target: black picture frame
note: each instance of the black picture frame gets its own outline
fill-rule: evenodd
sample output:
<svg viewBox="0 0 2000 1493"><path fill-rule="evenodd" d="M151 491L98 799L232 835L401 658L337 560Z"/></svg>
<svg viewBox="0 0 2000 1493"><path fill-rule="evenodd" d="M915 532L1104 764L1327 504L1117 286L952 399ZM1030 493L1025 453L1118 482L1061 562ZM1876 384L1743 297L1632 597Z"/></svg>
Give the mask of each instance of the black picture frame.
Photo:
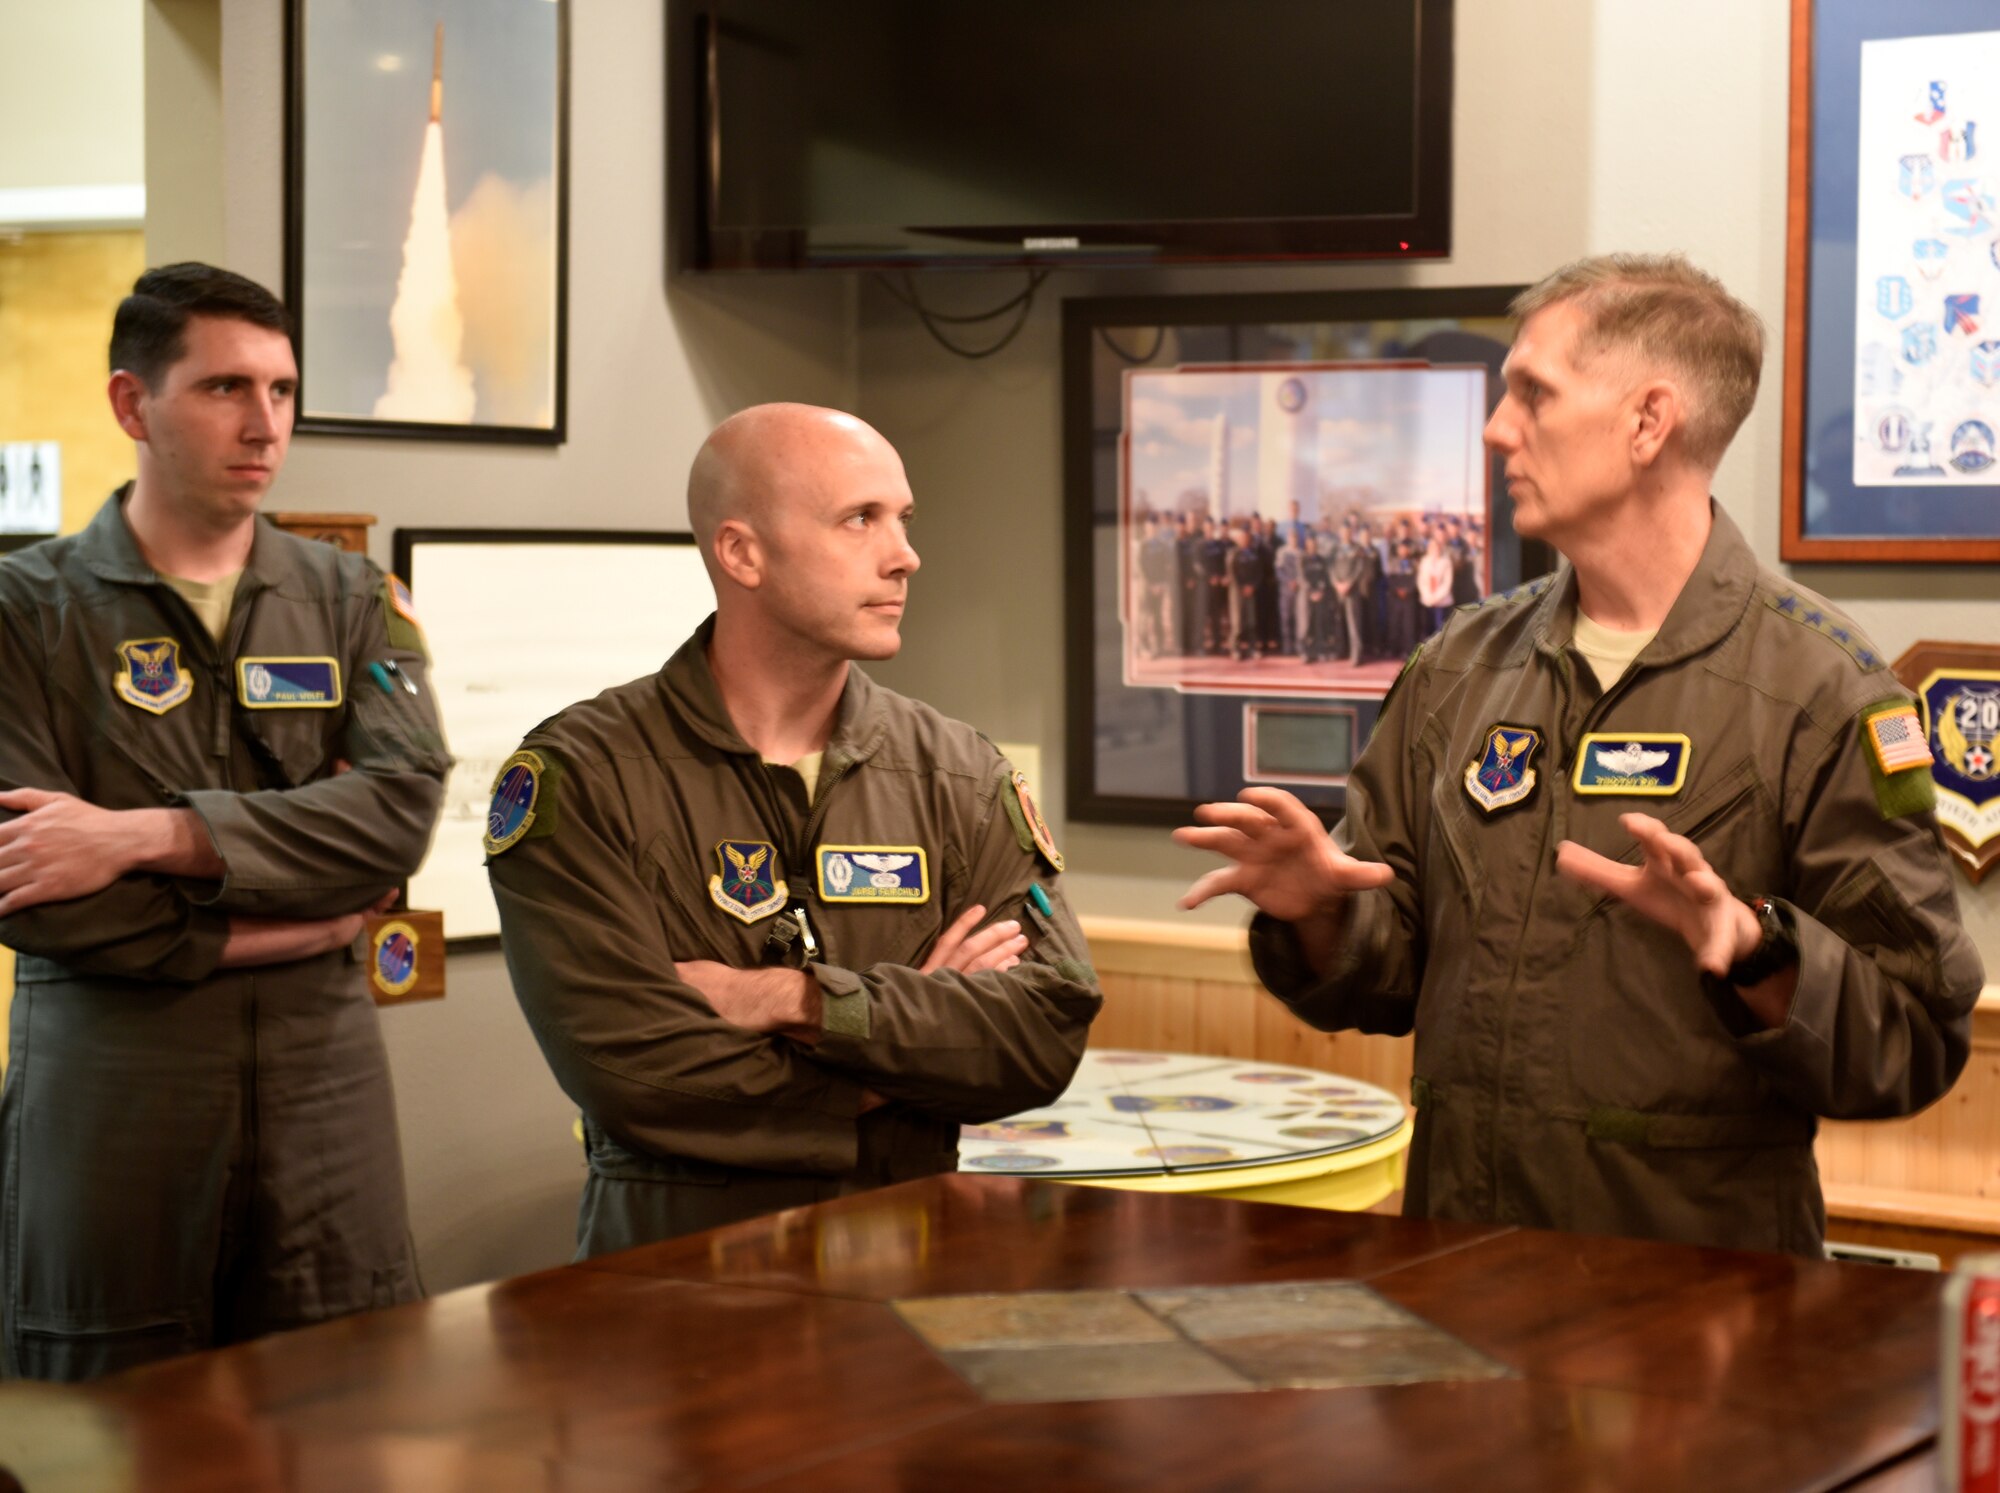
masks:
<svg viewBox="0 0 2000 1493"><path fill-rule="evenodd" d="M477 831L466 823L468 812L476 815L496 770L538 720L583 698L662 666L713 603L694 535L686 531L482 528L397 528L391 541L394 573L405 580L430 645L432 688L456 759L433 846L409 883L416 904L446 912L447 945L454 953L499 949L498 921L479 872L477 894L464 885L478 869ZM589 606L604 604L605 552L642 547L671 552L673 570L699 585L708 599L672 595L670 586L656 585L617 612L617 625L590 630ZM469 586L460 566L446 597L421 562L423 550L517 551L531 545L545 552L539 566L522 556L518 574L496 572ZM509 654L521 664L479 671L486 683L467 688L460 640L505 648L508 641L487 631L503 626L563 664L557 687L544 688L526 648ZM460 705L499 703L505 690L525 685L531 693L500 722L467 719L455 713ZM645 605L677 608L647 640L641 629ZM443 611L450 597L463 597L483 616L468 624ZM550 565L547 551L573 551L579 564L574 575ZM605 662L608 649L630 649L632 656L614 664Z"/></svg>
<svg viewBox="0 0 2000 1493"><path fill-rule="evenodd" d="M1168 676L1142 677L1131 642L1133 552L1122 483L1130 370L1271 375L1420 370L1458 375L1461 399L1478 390L1476 369L1485 371L1482 423L1501 397L1499 369L1513 334L1507 310L1521 286L1068 299L1063 304L1062 371L1065 520L1067 817L1076 821L1152 825L1185 824L1196 803L1232 796L1249 781L1279 781L1331 823L1344 806L1344 772L1248 773L1253 703L1301 702L1352 713L1344 740L1358 756L1400 662L1383 655L1350 671L1340 666L1309 668L1297 657L1254 658L1250 674L1219 660L1196 667L1192 655L1169 665ZM1515 536L1495 457L1479 445L1485 507L1478 532L1464 525L1481 595L1554 569L1555 555L1545 544ZM1115 744L1130 731L1150 732L1157 773L1134 769L1134 755ZM1170 792L1172 744L1181 737L1181 789ZM1332 505L1336 489L1315 487L1315 501ZM1409 513L1387 501L1369 512Z"/></svg>
<svg viewBox="0 0 2000 1493"><path fill-rule="evenodd" d="M529 445L559 445L566 439L570 48L571 0L552 0L553 93L548 123L552 135L551 260L547 285L552 320L545 355L532 361L536 376L547 376L549 395L546 415L521 419L518 410L525 395L509 387L499 400L510 416L496 419L425 419L382 416L342 407L358 402L317 393L315 387L335 383L331 369L314 351L329 338L330 318L357 315L352 306L322 306L308 283L308 263L321 225L308 219L308 150L314 135L316 102L309 95L311 18L316 5L334 5L337 0L287 0L285 56L285 299L293 317L300 372L294 431L300 433ZM506 212L502 207L483 215L489 246L505 230ZM422 31L432 24L427 12L423 18L395 23L399 43L411 25ZM498 266L532 259L494 251L481 261ZM512 306L519 299L489 291L481 303L493 307ZM362 248L378 266L385 250L378 238L365 240ZM383 170L384 193L400 196L408 189ZM512 335L507 327L494 326L492 339ZM379 298L368 314L385 313ZM447 66L445 94L452 78Z"/></svg>

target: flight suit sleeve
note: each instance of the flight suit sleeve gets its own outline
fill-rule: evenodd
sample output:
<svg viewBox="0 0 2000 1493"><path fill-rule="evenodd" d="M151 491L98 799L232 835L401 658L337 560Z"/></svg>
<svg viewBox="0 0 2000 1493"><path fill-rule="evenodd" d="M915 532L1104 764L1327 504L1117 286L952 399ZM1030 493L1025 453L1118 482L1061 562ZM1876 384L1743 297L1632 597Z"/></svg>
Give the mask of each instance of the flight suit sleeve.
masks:
<svg viewBox="0 0 2000 1493"><path fill-rule="evenodd" d="M316 918L362 910L415 872L430 843L450 766L424 653L413 628L392 641L386 590L361 606L343 664L346 710L341 751L352 770L291 788L242 793L207 789L187 792L183 802L200 816L225 866L225 878L204 904L229 913ZM399 684L385 692L369 669L369 663L392 663L417 693Z"/></svg>
<svg viewBox="0 0 2000 1493"><path fill-rule="evenodd" d="M165 877L132 874L89 896L35 906L0 919L0 943L20 952L51 959L81 973L190 983L207 977L219 964L229 924L221 913L195 906ZM75 795L79 792L60 761L41 665L43 651L35 640L24 635L10 606L0 606L0 719L0 789L30 787ZM19 816L0 809L0 823Z"/></svg>
<svg viewBox="0 0 2000 1493"><path fill-rule="evenodd" d="M1023 818L1019 830L1007 804L1015 795L1012 768L1001 759L973 799L973 837L959 876L946 872L946 924L975 903L988 908L988 920L1016 919L1030 941L1018 965L1005 971L923 973L909 966L878 964L862 970L813 965L823 996L823 1037L811 1054L814 1062L855 1077L877 1094L962 1123L994 1119L1050 1103L1068 1087L1103 999L1083 937Z"/></svg>
<svg viewBox="0 0 2000 1493"><path fill-rule="evenodd" d="M856 1165L860 1084L805 1060L797 1045L736 1026L717 1016L700 992L677 977L660 879L666 872L635 839L605 766L534 747L559 768L537 791L555 796L553 815L538 804L538 833L489 856L487 869L500 914L505 959L517 997L557 1082L572 1101L621 1144L642 1152L752 1168L836 1175Z"/></svg>
<svg viewBox="0 0 2000 1493"><path fill-rule="evenodd" d="M1882 774L1864 734L1865 708L1851 726L1836 734L1819 768L1801 790L1801 808L1787 815L1795 848L1787 903L1797 930L1800 959L1795 993L1784 1025L1761 1031L1726 982L1705 982L1746 1054L1789 1099L1821 1117L1855 1119L1904 1115L1933 1102L1951 1087L1969 1056L1971 1011L1984 981L1980 958L1958 917L1949 861L1936 827L1928 770L1920 766Z"/></svg>
<svg viewBox="0 0 2000 1493"><path fill-rule="evenodd" d="M1422 872L1417 849L1424 837L1420 816L1427 812L1427 785L1418 766L1417 739L1424 716L1420 709L1433 642L1418 649L1384 700L1375 730L1347 782L1344 816L1332 834L1342 849L1357 859L1389 865L1397 877L1385 887L1351 894L1335 962L1323 975L1311 966L1291 925L1260 912L1251 921L1250 944L1253 966L1263 984L1305 1022L1323 1031L1357 1029L1365 1033L1398 1036L1412 1031L1423 966Z"/></svg>

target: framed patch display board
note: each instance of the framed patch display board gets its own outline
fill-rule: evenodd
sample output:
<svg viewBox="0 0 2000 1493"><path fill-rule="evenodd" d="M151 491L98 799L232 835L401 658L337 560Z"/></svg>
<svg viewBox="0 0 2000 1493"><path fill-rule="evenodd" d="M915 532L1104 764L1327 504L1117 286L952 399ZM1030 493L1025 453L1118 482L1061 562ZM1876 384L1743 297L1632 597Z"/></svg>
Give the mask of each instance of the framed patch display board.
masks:
<svg viewBox="0 0 2000 1493"><path fill-rule="evenodd" d="M2000 125L2000 13L1989 0L1793 0L1790 219L1787 280L1782 557L1788 561L2000 562L2000 179L1990 170L1997 144L1986 131Z"/></svg>

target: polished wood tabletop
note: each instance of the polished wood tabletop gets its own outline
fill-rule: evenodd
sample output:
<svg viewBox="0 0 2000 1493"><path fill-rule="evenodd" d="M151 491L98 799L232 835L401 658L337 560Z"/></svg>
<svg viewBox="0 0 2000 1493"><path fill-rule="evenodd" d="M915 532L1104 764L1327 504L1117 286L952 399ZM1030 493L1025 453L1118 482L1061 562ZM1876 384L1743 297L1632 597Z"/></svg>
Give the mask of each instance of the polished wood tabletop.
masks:
<svg viewBox="0 0 2000 1493"><path fill-rule="evenodd" d="M1740 1252L951 1174L159 1365L88 1386L0 1385L0 1460L29 1490L224 1490L595 1493L706 1488L848 1490L1080 1489L1691 1490L1917 1489L1933 1465L1941 1278L1932 1274ZM895 1315L890 1300L938 1294L1358 1281L1511 1369L1509 1376L1461 1382L1035 1403L989 1403Z"/></svg>

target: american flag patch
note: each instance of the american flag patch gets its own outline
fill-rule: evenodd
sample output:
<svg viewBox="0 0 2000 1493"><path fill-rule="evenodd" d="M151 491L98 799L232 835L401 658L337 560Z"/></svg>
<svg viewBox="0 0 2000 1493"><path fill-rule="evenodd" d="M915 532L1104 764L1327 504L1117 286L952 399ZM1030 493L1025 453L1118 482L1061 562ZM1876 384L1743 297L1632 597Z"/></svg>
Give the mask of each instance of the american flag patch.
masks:
<svg viewBox="0 0 2000 1493"><path fill-rule="evenodd" d="M1888 774L1913 768L1931 766L1933 757L1914 706L1904 705L1870 717L1865 724L1865 733L1883 773Z"/></svg>

